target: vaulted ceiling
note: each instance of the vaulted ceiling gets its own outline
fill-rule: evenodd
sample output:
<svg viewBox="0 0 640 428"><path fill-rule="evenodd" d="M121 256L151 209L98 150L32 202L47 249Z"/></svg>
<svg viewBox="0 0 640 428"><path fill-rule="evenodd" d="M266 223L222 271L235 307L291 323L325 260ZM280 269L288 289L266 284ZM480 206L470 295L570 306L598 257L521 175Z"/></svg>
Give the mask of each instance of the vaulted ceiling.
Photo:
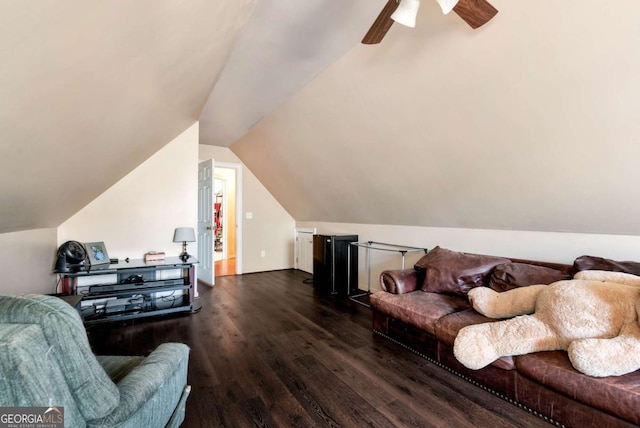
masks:
<svg viewBox="0 0 640 428"><path fill-rule="evenodd" d="M483 27L472 31L455 13L443 17L435 1L423 0L415 30L395 25L379 46L356 45L229 146L252 170L296 220L545 231L559 231L640 235L640 169L636 166L640 153L640 55L639 2L626 0L614 4L588 0L518 2L493 0L499 14Z"/></svg>
<svg viewBox="0 0 640 428"><path fill-rule="evenodd" d="M500 13L481 29L473 30L454 14L443 16L434 0L423 0L415 30L395 24L380 45L366 46L358 43L386 1L382 0L309 1L263 0L174 1L156 0L89 2L78 0L0 1L0 232L57 226L197 120L201 123L201 143L230 147L296 220L627 234L640 234L640 171L635 165L640 156L640 45L640 2L625 0L613 4L594 0L490 1Z"/></svg>
<svg viewBox="0 0 640 428"><path fill-rule="evenodd" d="M1 0L0 5L0 183L0 233L4 232L57 226L125 175L196 121L254 4L253 0L228 0L220 1L192 0L185 2L164 0L108 1L59 0L19 1Z"/></svg>

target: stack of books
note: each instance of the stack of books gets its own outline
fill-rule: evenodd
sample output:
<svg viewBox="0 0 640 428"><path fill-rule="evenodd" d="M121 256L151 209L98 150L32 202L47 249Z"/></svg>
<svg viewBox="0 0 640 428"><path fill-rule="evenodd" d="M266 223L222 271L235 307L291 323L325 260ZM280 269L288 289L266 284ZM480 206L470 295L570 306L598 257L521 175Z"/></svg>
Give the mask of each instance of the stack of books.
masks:
<svg viewBox="0 0 640 428"><path fill-rule="evenodd" d="M146 263L153 262L164 262L166 257L164 252L152 251L150 251L146 253L145 252L144 259Z"/></svg>

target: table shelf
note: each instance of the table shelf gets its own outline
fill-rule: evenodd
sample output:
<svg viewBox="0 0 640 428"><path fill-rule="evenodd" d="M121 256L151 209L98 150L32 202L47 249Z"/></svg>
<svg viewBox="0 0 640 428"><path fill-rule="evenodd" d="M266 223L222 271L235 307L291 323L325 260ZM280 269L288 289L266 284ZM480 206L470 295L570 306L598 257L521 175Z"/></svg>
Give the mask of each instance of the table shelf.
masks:
<svg viewBox="0 0 640 428"><path fill-rule="evenodd" d="M102 266L95 268L88 267L74 272L59 272L63 289L68 294L82 297L80 303L76 306L85 324L99 323L125 320L142 317L155 316L179 312L189 312L193 311L195 270L196 259L191 258L184 262L176 256L160 262L146 262L138 260Z"/></svg>

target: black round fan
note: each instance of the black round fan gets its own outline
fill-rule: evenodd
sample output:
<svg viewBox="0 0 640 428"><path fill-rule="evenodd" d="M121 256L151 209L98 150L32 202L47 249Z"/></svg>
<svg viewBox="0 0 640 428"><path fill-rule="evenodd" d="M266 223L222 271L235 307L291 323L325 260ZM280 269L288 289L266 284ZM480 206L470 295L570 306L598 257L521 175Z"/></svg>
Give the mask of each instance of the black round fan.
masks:
<svg viewBox="0 0 640 428"><path fill-rule="evenodd" d="M67 241L58 248L55 269L58 272L67 272L72 269L76 269L82 266L87 256L85 247L80 243L76 241Z"/></svg>

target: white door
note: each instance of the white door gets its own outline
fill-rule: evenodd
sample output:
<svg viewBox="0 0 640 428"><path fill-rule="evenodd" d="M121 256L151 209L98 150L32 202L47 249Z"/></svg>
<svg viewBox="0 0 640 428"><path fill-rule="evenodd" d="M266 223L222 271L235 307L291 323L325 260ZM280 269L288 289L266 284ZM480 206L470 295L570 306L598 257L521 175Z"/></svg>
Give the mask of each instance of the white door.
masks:
<svg viewBox="0 0 640 428"><path fill-rule="evenodd" d="M315 229L303 228L296 228L295 252L296 256L295 264L295 268L313 274L313 236L315 232Z"/></svg>
<svg viewBox="0 0 640 428"><path fill-rule="evenodd" d="M213 228L213 161L209 160L199 163L198 182L198 251L199 263L197 271L198 279L208 284L213 285L215 280L214 276L213 253L213 236L212 232Z"/></svg>
<svg viewBox="0 0 640 428"><path fill-rule="evenodd" d="M307 233L301 233L301 258L300 269L304 271L313 274L313 234Z"/></svg>

